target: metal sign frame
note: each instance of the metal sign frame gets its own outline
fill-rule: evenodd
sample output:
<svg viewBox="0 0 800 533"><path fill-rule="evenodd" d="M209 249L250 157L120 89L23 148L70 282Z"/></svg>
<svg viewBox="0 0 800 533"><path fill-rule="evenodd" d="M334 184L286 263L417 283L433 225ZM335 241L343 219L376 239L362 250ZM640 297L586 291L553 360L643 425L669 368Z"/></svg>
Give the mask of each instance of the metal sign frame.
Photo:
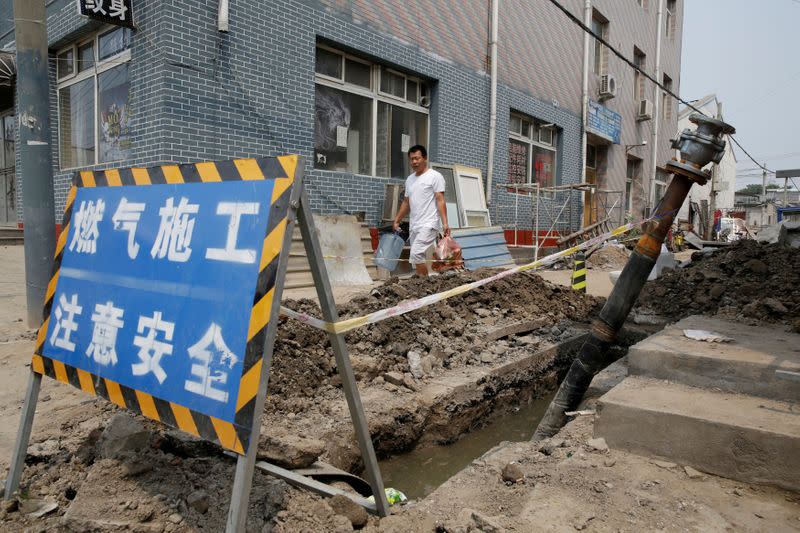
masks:
<svg viewBox="0 0 800 533"><path fill-rule="evenodd" d="M261 425L261 416L264 406L294 223L299 224L324 319L332 323L339 319L308 200L303 187L303 159L293 155L274 158L243 159L216 163L210 162L103 171L83 171L76 174L67 198L61 233L56 245L53 273L46 294L43 312L43 322L38 333L17 437L3 496L8 500L19 487L43 374L91 394L104 397L115 404L222 446L238 454L226 531L244 531ZM274 180L270 214L265 237L253 304L234 424L152 396L47 357L42 354L70 225L74 201L79 187L153 186L255 179ZM358 497L353 500L384 517L389 507L343 334L329 333L330 339L368 479L375 499L374 504ZM327 495L342 493L303 476L260 462L258 467L297 485Z"/></svg>

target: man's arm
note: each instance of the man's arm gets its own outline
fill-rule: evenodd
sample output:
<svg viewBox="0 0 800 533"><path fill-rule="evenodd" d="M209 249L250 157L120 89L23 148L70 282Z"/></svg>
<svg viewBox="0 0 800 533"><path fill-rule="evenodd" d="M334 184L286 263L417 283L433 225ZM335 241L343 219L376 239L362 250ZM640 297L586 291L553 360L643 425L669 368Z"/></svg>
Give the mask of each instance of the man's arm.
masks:
<svg viewBox="0 0 800 533"><path fill-rule="evenodd" d="M393 223L393 227L394 231L399 231L401 222L405 216L409 213L410 209L409 200L406 196L401 204Z"/></svg>
<svg viewBox="0 0 800 533"><path fill-rule="evenodd" d="M435 192L435 198L436 204L442 223L442 230L444 235L449 235L450 229L448 223L447 215L446 204L443 192Z"/></svg>

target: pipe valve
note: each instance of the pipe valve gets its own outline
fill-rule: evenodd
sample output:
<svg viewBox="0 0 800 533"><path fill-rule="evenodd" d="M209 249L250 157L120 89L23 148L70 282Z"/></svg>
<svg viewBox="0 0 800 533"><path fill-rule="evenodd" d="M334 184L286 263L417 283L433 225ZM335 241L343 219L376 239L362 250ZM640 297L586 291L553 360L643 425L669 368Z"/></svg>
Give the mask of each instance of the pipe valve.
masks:
<svg viewBox="0 0 800 533"><path fill-rule="evenodd" d="M706 165L711 162L718 164L724 155L726 144L723 135L735 133L735 129L730 125L720 120L695 113L688 119L698 126L696 130L684 129L679 138L671 141L672 148L679 150L681 155L681 161L674 160L666 164L667 171L683 175L703 186L710 176L710 172L701 170Z"/></svg>

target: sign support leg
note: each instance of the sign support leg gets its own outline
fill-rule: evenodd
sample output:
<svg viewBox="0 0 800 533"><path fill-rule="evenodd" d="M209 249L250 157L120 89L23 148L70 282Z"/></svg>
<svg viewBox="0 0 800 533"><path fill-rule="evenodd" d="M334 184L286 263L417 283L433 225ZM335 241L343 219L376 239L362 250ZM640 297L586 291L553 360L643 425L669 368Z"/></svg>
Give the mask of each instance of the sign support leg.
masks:
<svg viewBox="0 0 800 533"><path fill-rule="evenodd" d="M21 413L20 424L10 465L8 476L5 486L4 499L10 499L19 486L23 469L31 432L40 389L42 376L32 370L30 371L26 394Z"/></svg>
<svg viewBox="0 0 800 533"><path fill-rule="evenodd" d="M372 488L378 514L383 517L389 515L389 507L370 434L344 338L343 334L329 333L330 341L334 351L338 371L342 379L342 384L348 405L369 483ZM338 321L338 315L322 252L316 233L311 209L304 191L300 201L298 222L301 232L324 320L332 323Z"/></svg>
<svg viewBox="0 0 800 533"><path fill-rule="evenodd" d="M287 213L287 223L278 264L274 288L272 309L270 311L270 319L264 341L263 358L259 389L256 398L250 439L245 455L238 456L231 496L231 501L226 526L226 533L237 533L246 531L246 521L259 441L262 417L267 394L269 372L272 360L286 270L288 265L292 236L303 187L303 167L301 159L294 177L295 181Z"/></svg>

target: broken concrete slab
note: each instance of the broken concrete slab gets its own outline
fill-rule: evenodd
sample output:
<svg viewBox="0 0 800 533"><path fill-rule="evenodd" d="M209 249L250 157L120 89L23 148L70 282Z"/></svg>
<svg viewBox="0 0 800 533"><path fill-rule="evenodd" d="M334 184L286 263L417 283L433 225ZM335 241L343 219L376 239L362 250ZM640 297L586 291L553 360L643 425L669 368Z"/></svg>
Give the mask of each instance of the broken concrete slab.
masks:
<svg viewBox="0 0 800 533"><path fill-rule="evenodd" d="M766 398L790 400L800 398L800 383L782 379L776 375L776 370L800 372L800 335L765 326L754 327L707 316L690 316L631 347L628 354L629 373L674 381L695 387L716 388L723 391L754 395ZM733 342L722 344L701 342L684 337L684 329L708 330L731 337Z"/></svg>
<svg viewBox="0 0 800 533"><path fill-rule="evenodd" d="M771 484L789 490L800 491L800 457L796 452L800 447L800 419L785 402L736 394L710 391L655 379L631 376L600 399L594 435L604 437L610 447L642 455L662 457L710 473L747 482Z"/></svg>
<svg viewBox="0 0 800 533"><path fill-rule="evenodd" d="M272 434L267 432L260 435L257 456L258 460L266 460L276 465L289 469L306 468L313 464L326 449L325 442L312 438L302 438L298 435L288 434Z"/></svg>
<svg viewBox="0 0 800 533"><path fill-rule="evenodd" d="M129 413L117 413L110 421L101 434L98 444L98 449L100 457L107 458L113 458L128 452L135 452L141 450L148 444L150 437L150 432L146 430L142 422L134 418Z"/></svg>
<svg viewBox="0 0 800 533"><path fill-rule="evenodd" d="M536 318L538 319L526 320L504 325L489 330L480 338L487 343L506 337L537 330L548 324L547 318Z"/></svg>

